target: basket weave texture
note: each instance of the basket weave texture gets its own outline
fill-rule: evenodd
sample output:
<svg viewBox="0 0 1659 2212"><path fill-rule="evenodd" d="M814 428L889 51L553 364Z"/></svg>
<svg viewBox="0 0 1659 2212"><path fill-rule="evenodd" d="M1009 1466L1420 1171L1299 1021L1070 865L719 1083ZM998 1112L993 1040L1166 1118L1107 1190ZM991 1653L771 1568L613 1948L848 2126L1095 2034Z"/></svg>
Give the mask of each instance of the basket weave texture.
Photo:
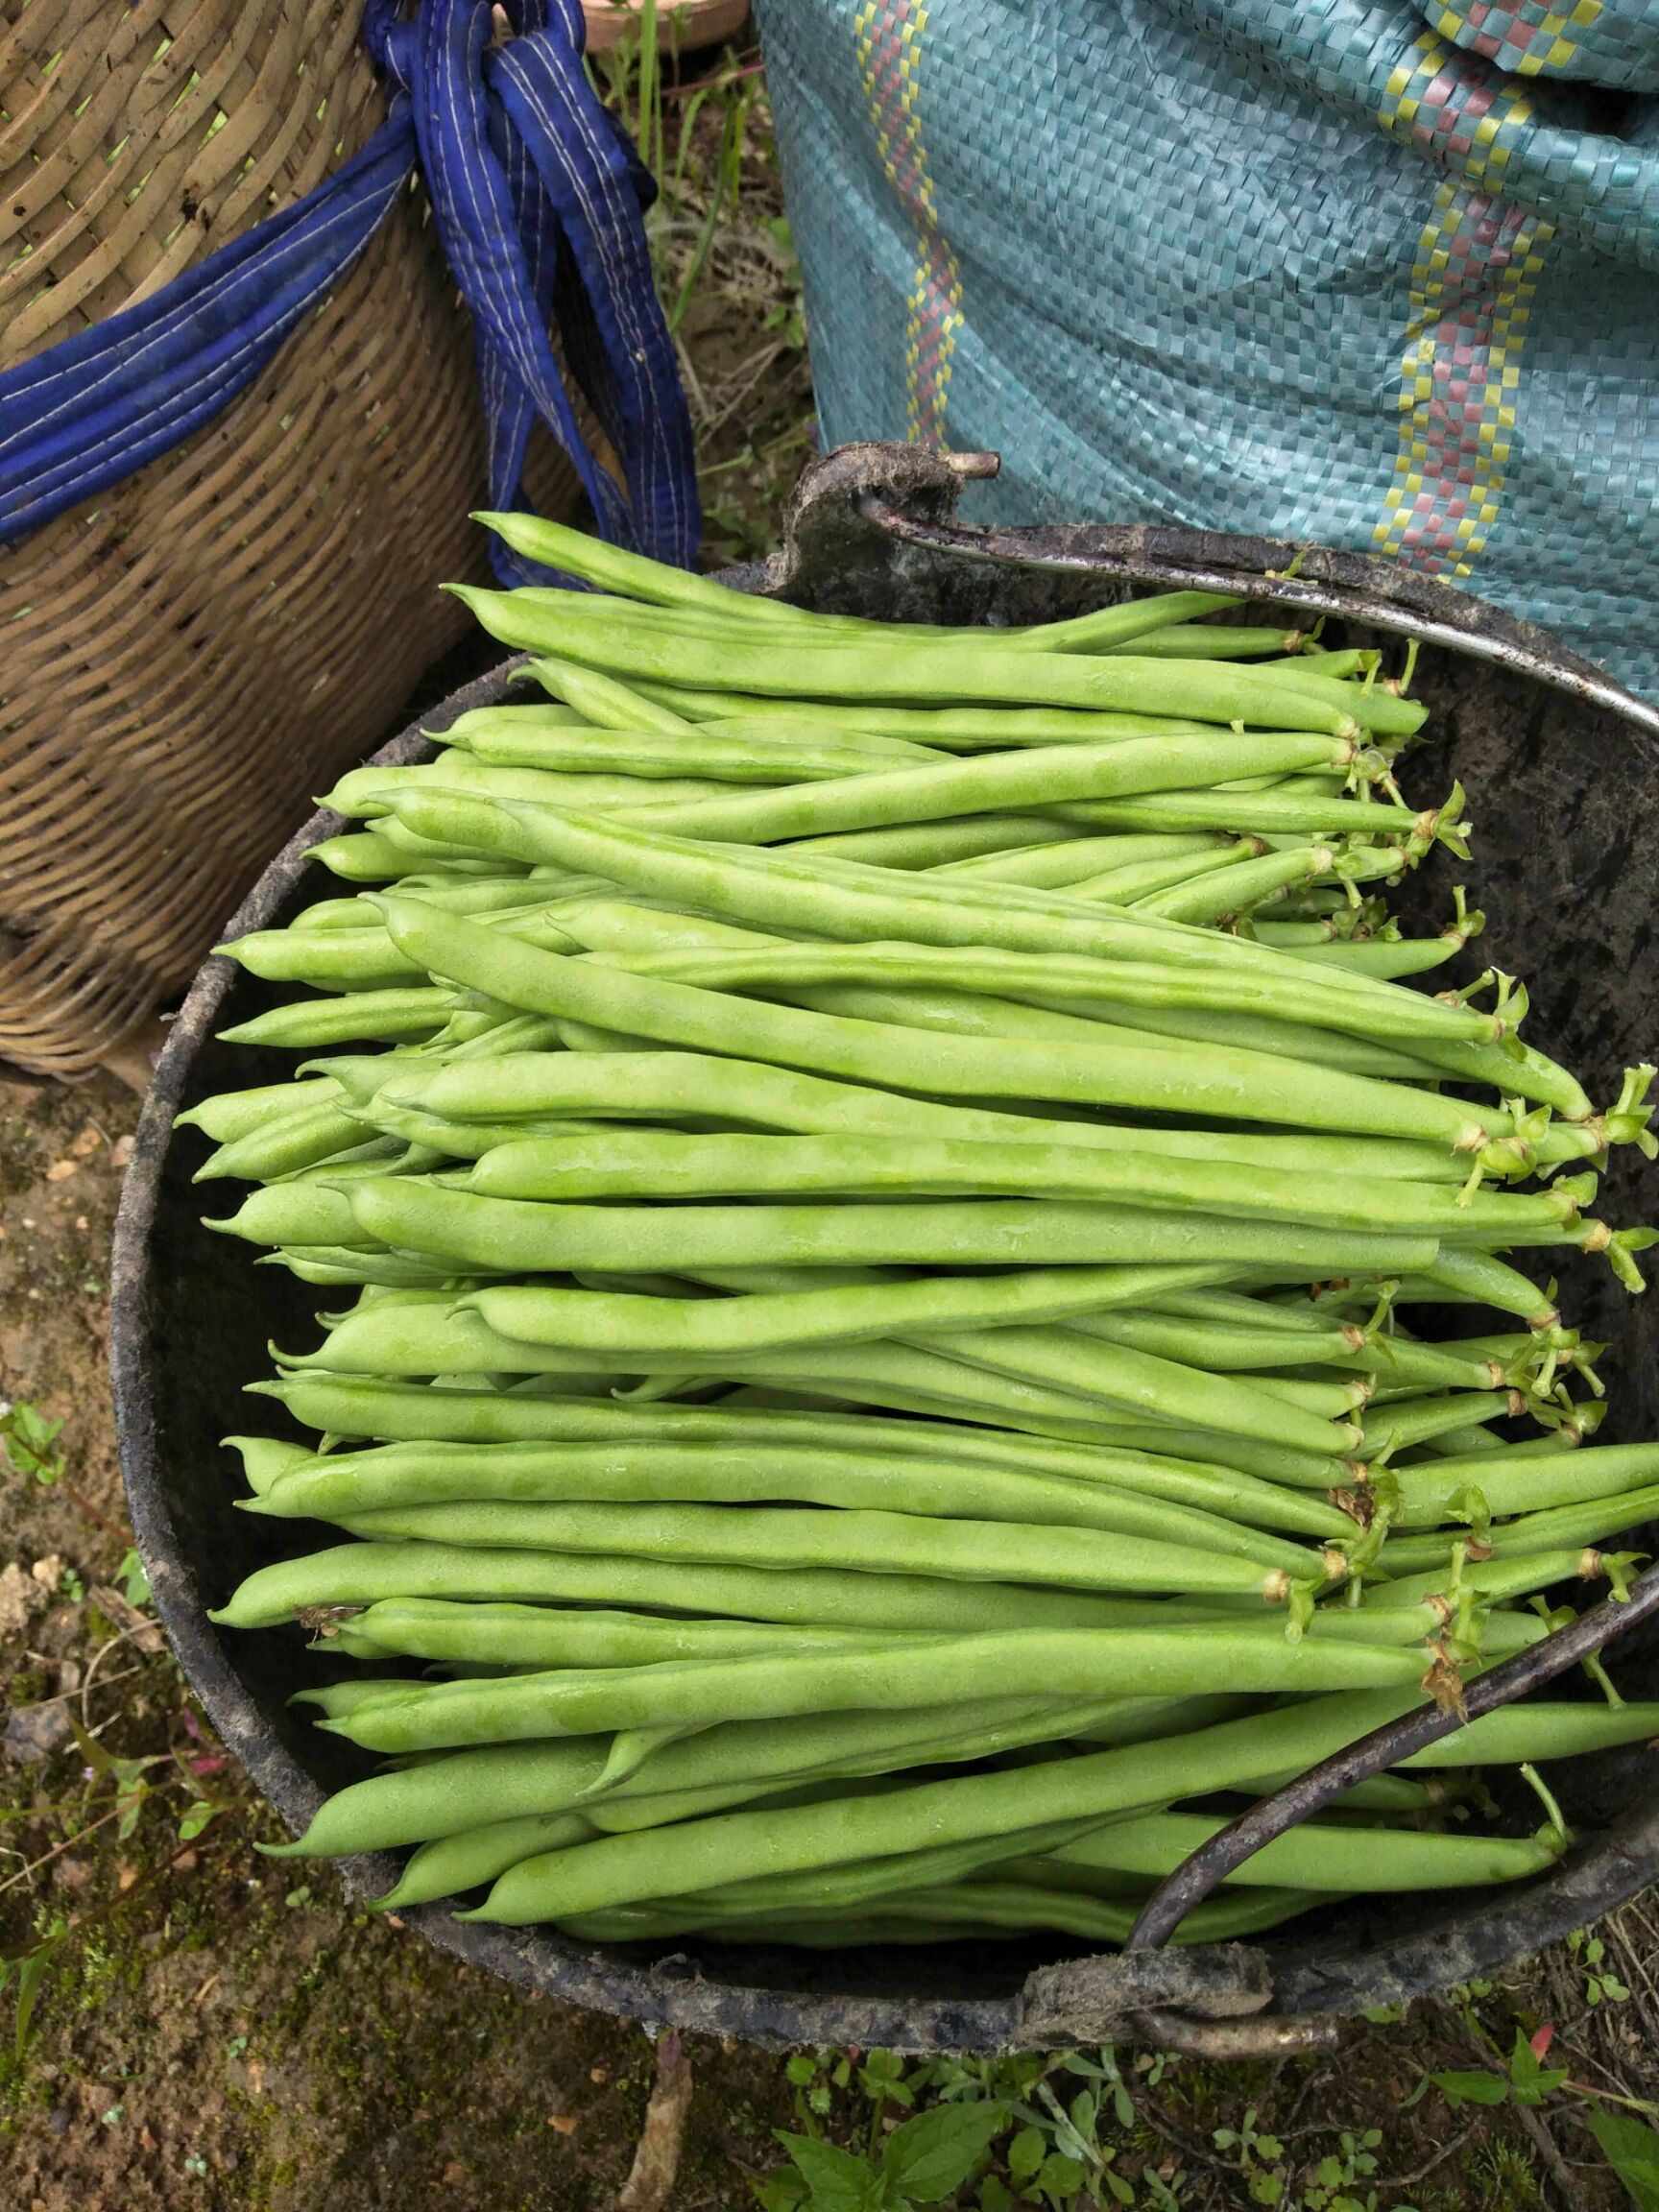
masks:
<svg viewBox="0 0 1659 2212"><path fill-rule="evenodd" d="M424 670L464 630L465 612L438 584L484 574L478 530L467 520L487 481L469 333L423 205L406 193L355 266L245 394L182 445L0 555L0 1058L60 1077L85 1073L188 978L225 916L336 771L376 742ZM0 277L0 367L12 365L156 290L204 254L304 195L359 149L385 112L373 66L358 43L358 0L0 0L0 227L10 258Z"/></svg>

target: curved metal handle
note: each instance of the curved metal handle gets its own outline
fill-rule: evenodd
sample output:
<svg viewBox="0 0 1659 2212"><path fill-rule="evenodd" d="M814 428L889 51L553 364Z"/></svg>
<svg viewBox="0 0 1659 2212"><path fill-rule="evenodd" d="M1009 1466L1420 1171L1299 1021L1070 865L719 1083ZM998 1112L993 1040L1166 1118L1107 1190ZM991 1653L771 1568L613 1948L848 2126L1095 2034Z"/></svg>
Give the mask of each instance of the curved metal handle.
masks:
<svg viewBox="0 0 1659 2212"><path fill-rule="evenodd" d="M1423 1706L1373 1731L1316 1765L1238 1817L1193 1852L1152 1894L1132 1930L1125 1951L1140 1951L1163 1946L1189 1911L1258 1851L1351 1788L1453 1734L1473 1719L1513 1702L1599 1650L1659 1611L1659 1567L1640 1577L1625 1599L1609 1599L1538 1643L1474 1678L1459 1712Z"/></svg>

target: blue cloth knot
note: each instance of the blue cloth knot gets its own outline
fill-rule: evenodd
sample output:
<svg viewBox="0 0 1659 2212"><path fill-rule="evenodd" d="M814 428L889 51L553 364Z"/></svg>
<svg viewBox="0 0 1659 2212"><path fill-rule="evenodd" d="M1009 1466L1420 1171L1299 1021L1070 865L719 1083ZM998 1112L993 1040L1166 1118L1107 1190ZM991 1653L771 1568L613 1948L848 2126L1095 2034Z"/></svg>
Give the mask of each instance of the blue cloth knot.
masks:
<svg viewBox="0 0 1659 2212"><path fill-rule="evenodd" d="M473 319L493 508L517 507L530 428L541 420L577 470L603 537L683 566L694 561L700 529L691 428L669 335L655 293L641 215L655 189L624 133L591 88L582 59L584 21L576 0L515 0L508 12L516 36L493 48L490 0L424 0L406 21L398 0L369 0L363 39L394 86L388 118L364 148L312 194L206 256L162 290L0 376L0 543L13 542L176 446L243 392L365 249L420 161L450 267ZM569 372L620 463L622 487L589 451L550 338L558 327ZM492 557L504 583L546 576L495 544Z"/></svg>

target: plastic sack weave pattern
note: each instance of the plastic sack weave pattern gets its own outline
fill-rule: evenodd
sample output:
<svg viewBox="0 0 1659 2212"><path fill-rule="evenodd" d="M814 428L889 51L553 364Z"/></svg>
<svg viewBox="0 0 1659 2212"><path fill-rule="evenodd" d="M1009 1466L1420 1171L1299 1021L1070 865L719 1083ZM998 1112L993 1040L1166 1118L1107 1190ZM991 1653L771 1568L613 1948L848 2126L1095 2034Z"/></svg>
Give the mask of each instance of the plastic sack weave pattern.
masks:
<svg viewBox="0 0 1659 2212"><path fill-rule="evenodd" d="M1000 452L1003 476L974 496L987 519L1166 521L1391 554L1543 623L1638 691L1659 696L1659 9L1649 0L1483 7L1466 0L759 0L760 22L809 317L823 442L905 437Z"/></svg>

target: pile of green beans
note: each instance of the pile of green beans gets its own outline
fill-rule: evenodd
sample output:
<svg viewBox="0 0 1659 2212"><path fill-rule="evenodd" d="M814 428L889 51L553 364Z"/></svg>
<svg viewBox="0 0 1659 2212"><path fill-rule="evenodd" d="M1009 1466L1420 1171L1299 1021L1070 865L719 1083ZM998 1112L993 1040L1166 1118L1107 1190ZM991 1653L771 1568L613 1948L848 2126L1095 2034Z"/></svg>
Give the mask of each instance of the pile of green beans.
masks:
<svg viewBox="0 0 1659 2212"><path fill-rule="evenodd" d="M321 1658L301 1703L366 1758L290 1851L409 1851L387 1907L455 1898L477 1917L613 1941L706 1936L818 1945L1010 1938L1038 1929L1120 1943L1146 1893L1242 1803L1545 1634L1576 1589L1627 1575L1613 1539L1659 1509L1659 1443L1589 1443L1605 1407L1598 1358L1546 1288L1562 1247L1603 1256L1631 1289L1648 1233L1598 1216L1598 1173L1614 1144L1652 1153L1645 1066L1607 1102L1522 1037L1526 991L1495 973L1431 993L1481 926L1461 894L1442 933L1413 939L1388 914L1385 891L1437 846L1469 856L1461 792L1413 807L1395 779L1425 714L1377 655L1239 620L1218 594L1169 592L1024 631L944 631L818 614L740 594L524 516L488 517L512 546L591 588L463 593L493 637L531 652L520 695L461 716L426 763L352 770L329 799L355 825L313 852L342 889L223 950L285 995L226 1037L297 1054L293 1076L204 1100L184 1117L211 1144L199 1177L241 1186L214 1226L334 1296L312 1343L283 1347L253 1393L284 1431L232 1437L250 1513L330 1529L228 1592L221 1623L308 1635ZM1653 1737L1659 1708L1623 1702L1599 1666L1580 1697L1492 1713L1271 1846L1188 1920L1184 1941L1245 1935L1359 1893L1497 1885L1548 1867L1568 1839L1551 1796L1535 1836L1482 1827L1476 1775Z"/></svg>

